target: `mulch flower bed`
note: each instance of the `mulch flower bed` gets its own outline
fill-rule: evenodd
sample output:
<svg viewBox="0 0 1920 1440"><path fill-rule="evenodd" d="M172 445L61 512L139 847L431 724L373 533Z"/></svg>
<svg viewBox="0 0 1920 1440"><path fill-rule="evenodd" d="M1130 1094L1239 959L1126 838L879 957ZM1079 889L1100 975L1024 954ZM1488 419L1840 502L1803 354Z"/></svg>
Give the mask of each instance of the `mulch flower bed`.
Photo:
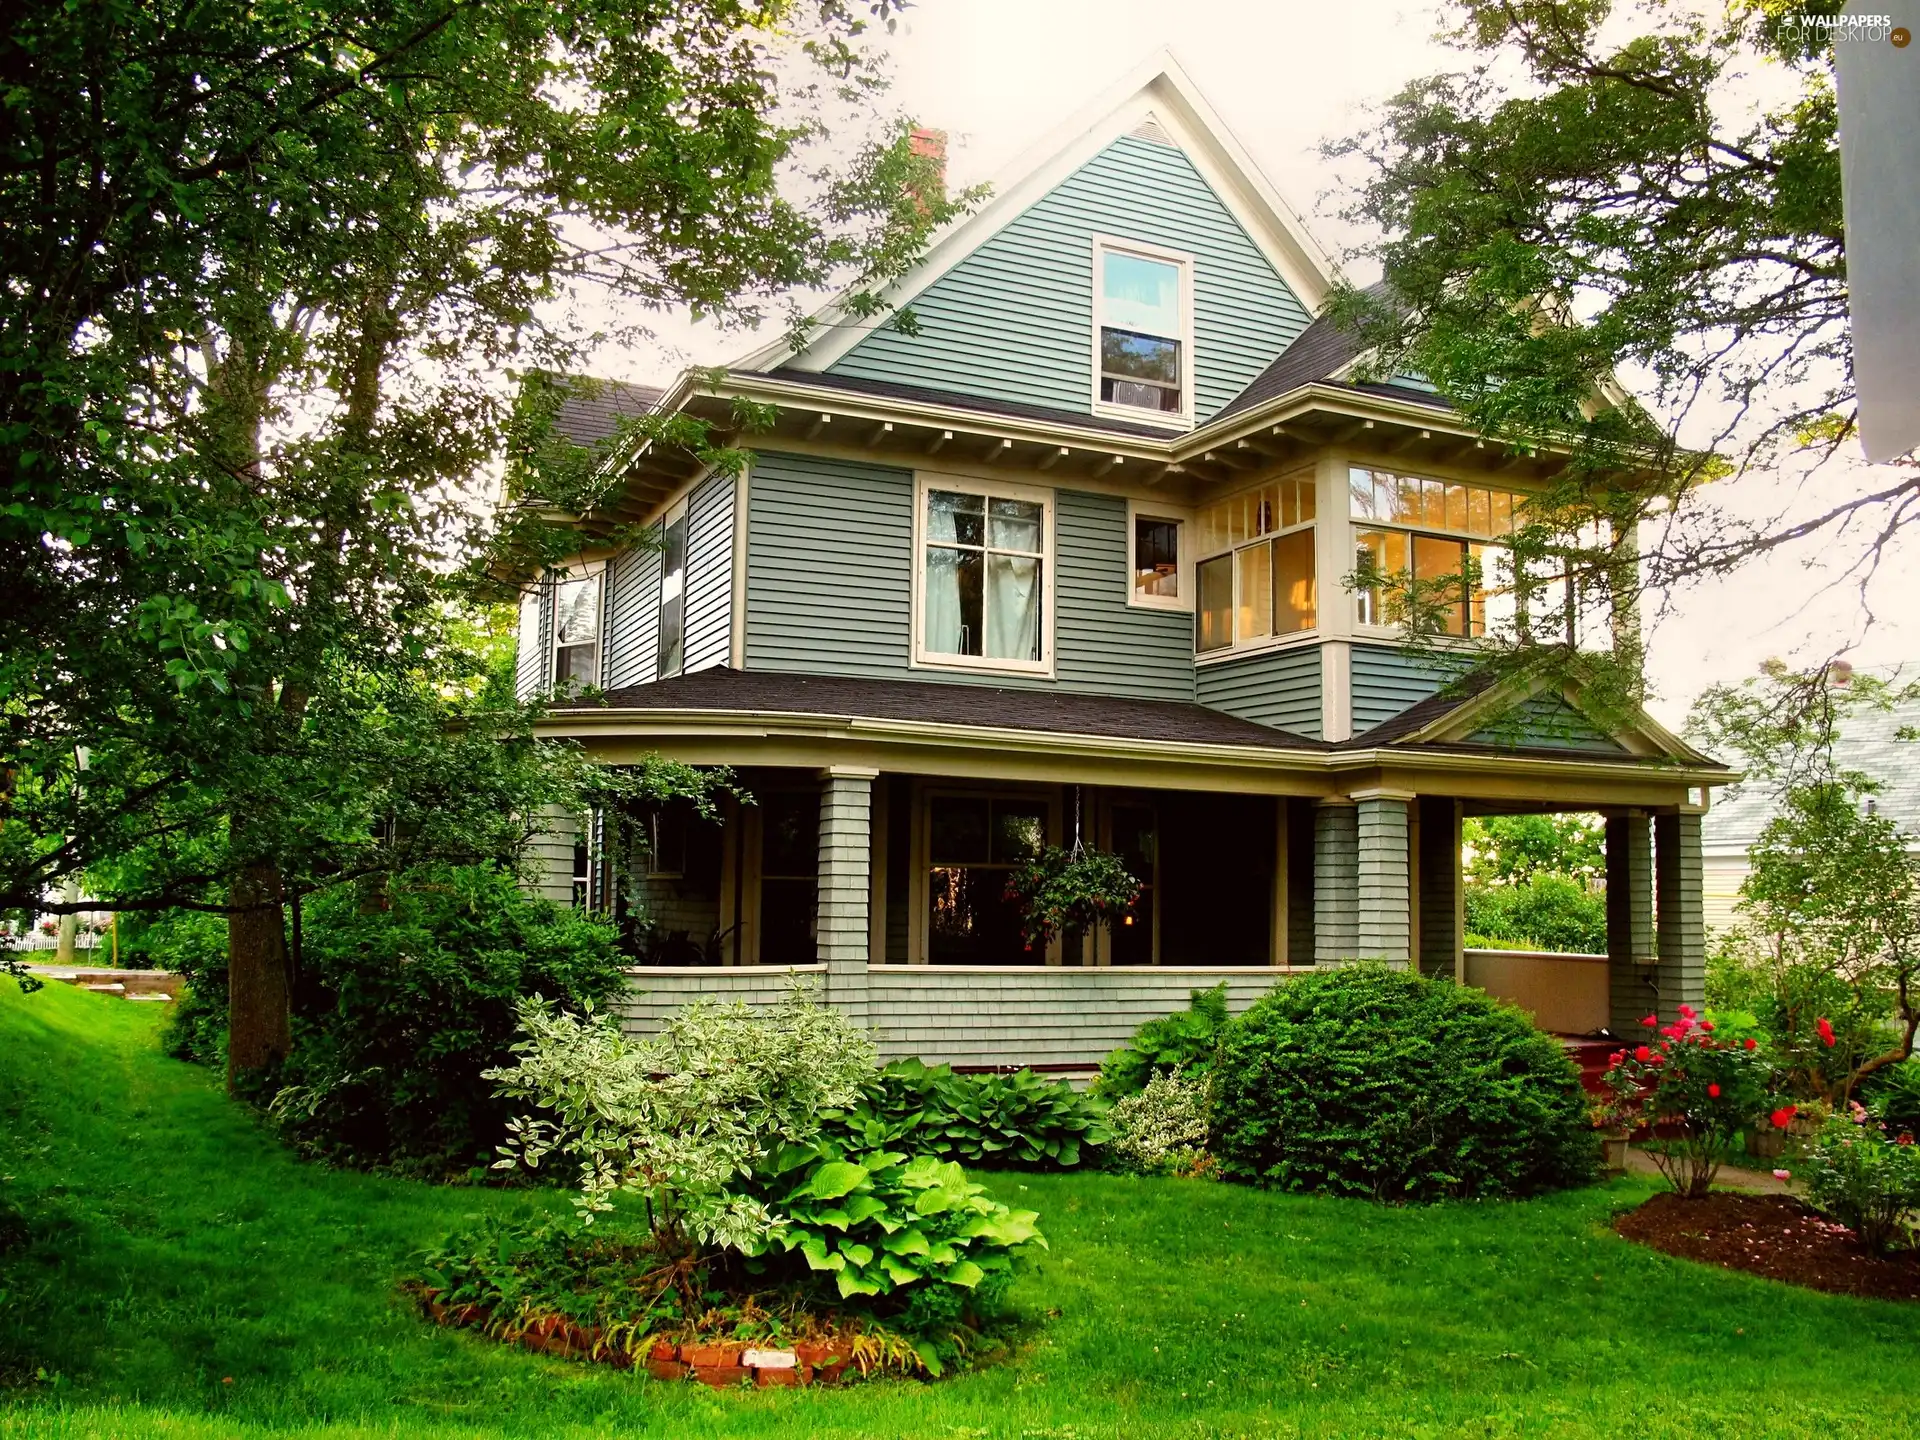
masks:
<svg viewBox="0 0 1920 1440"><path fill-rule="evenodd" d="M681 1344L664 1341L645 1341L639 1354L606 1342L599 1327L578 1324L560 1316L544 1316L504 1332L493 1329L489 1310L477 1305L446 1305L429 1292L421 1296L425 1312L437 1323L451 1327L480 1328L530 1349L565 1358L606 1363L622 1368L641 1368L658 1380L695 1381L719 1389L747 1385L769 1388L839 1383L848 1368L853 1346L838 1342L806 1341L787 1347L727 1340L704 1340Z"/></svg>
<svg viewBox="0 0 1920 1440"><path fill-rule="evenodd" d="M1883 1257L1860 1243L1848 1229L1823 1218L1795 1197L1717 1191L1704 1198L1688 1200L1671 1193L1658 1193L1638 1208L1617 1217L1614 1229L1624 1237L1674 1256L1747 1272L1817 1290L1870 1298L1920 1301L1920 1252L1907 1251Z"/></svg>

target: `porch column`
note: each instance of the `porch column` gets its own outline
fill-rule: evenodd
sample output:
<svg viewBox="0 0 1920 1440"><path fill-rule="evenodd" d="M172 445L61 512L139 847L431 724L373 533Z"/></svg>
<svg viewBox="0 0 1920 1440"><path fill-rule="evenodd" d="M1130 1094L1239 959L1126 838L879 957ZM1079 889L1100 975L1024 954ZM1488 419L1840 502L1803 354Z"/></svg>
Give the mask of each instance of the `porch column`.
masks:
<svg viewBox="0 0 1920 1440"><path fill-rule="evenodd" d="M1682 1002L1698 1007L1704 1004L1705 944L1701 815L1684 813L1658 815L1655 820L1655 869L1657 944L1661 1018L1668 1020L1677 1018L1677 1008Z"/></svg>
<svg viewBox="0 0 1920 1440"><path fill-rule="evenodd" d="M1351 799L1339 798L1317 802L1314 814L1313 897L1315 965L1335 965L1353 960L1358 952L1358 811Z"/></svg>
<svg viewBox="0 0 1920 1440"><path fill-rule="evenodd" d="M1383 960L1396 968L1405 968L1410 961L1411 923L1409 804L1412 797L1404 793L1379 791L1357 795L1357 954L1363 958Z"/></svg>
<svg viewBox="0 0 1920 1440"><path fill-rule="evenodd" d="M1461 858L1461 804L1453 798L1428 796L1417 801L1420 806L1418 883L1419 927L1419 970L1431 978L1461 979L1463 934Z"/></svg>
<svg viewBox="0 0 1920 1440"><path fill-rule="evenodd" d="M863 767L832 767L822 772L816 907L816 949L827 969L825 1000L858 1022L866 1023L870 935L869 920L872 791L878 771Z"/></svg>
<svg viewBox="0 0 1920 1440"><path fill-rule="evenodd" d="M1635 1038L1641 1033L1640 1019L1661 1009L1653 924L1653 853L1649 817L1631 812L1607 817L1605 835L1606 877L1606 922L1609 960L1610 1028L1619 1038Z"/></svg>

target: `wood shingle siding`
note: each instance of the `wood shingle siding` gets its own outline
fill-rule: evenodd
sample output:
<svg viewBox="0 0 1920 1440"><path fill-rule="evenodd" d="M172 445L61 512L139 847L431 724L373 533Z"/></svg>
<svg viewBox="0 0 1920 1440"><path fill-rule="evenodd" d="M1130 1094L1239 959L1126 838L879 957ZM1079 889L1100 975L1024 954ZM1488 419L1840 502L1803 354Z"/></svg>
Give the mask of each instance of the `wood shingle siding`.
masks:
<svg viewBox="0 0 1920 1440"><path fill-rule="evenodd" d="M1262 968L984 968L871 965L857 981L883 1061L907 1057L966 1066L1054 1065L1091 1067L1128 1040L1140 1024L1186 1007L1192 992L1226 982L1229 1009L1239 1013L1287 977L1288 971ZM829 977L826 965L629 971L634 986L620 1006L628 1031L653 1034L674 1011L700 995L767 1005L782 996L793 974L820 988L824 1002L853 1011L849 996L834 994L841 977Z"/></svg>
<svg viewBox="0 0 1920 1440"><path fill-rule="evenodd" d="M1191 702L1195 697L1190 614L1131 607L1126 603L1129 568L1125 501L1119 497L1067 490L1056 491L1054 553L1056 678L999 674L981 676L911 668L914 475L906 470L769 452L756 457L749 489L746 668L760 670L1050 689Z"/></svg>
<svg viewBox="0 0 1920 1440"><path fill-rule="evenodd" d="M1611 754L1625 753L1622 746L1558 693L1542 693L1526 700L1469 736L1469 742Z"/></svg>
<svg viewBox="0 0 1920 1440"><path fill-rule="evenodd" d="M1203 421L1223 408L1307 326L1312 318L1183 152L1166 144L1123 135L1072 174L911 301L921 333L910 337L889 329L876 330L827 370L1087 413L1091 408L1092 245L1095 235L1161 246L1193 255L1196 417Z"/></svg>
<svg viewBox="0 0 1920 1440"><path fill-rule="evenodd" d="M689 672L728 662L731 648L735 483L731 475L715 474L695 489L688 502L688 550L685 577L686 591L684 669Z"/></svg>
<svg viewBox="0 0 1920 1440"><path fill-rule="evenodd" d="M1464 661L1428 654L1416 654L1391 646L1356 643L1351 646L1352 731L1358 736L1442 690L1464 667Z"/></svg>
<svg viewBox="0 0 1920 1440"><path fill-rule="evenodd" d="M618 555L607 567L612 594L611 607L612 620L606 640L607 653L606 684L609 689L651 681L655 675L658 628L658 605L662 556L657 544L632 547ZM651 528L657 540L659 526Z"/></svg>
<svg viewBox="0 0 1920 1440"><path fill-rule="evenodd" d="M1322 733L1321 647L1316 643L1198 667L1196 697L1201 704L1316 740Z"/></svg>

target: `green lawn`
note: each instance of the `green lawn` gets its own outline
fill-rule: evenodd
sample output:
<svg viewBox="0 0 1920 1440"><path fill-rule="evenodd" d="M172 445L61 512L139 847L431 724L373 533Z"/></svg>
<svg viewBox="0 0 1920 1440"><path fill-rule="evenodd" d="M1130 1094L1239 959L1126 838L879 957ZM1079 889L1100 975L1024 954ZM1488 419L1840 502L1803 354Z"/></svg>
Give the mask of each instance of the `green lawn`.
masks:
<svg viewBox="0 0 1920 1440"><path fill-rule="evenodd" d="M221 1096L215 1077L157 1054L159 1010L54 987L29 997L0 982L0 1436L527 1435L1062 1437L1212 1435L1911 1435L1920 1430L1920 1308L1846 1301L1664 1259L1614 1239L1607 1221L1647 1192L1632 1182L1536 1202L1399 1211L1196 1183L1077 1177L997 1177L998 1190L1040 1210L1054 1248L1018 1293L1038 1326L1017 1361L933 1386L894 1381L838 1391L721 1395L537 1357L422 1324L393 1288L413 1251L475 1212L532 1206L553 1197L441 1189L319 1169L298 1163Z"/></svg>

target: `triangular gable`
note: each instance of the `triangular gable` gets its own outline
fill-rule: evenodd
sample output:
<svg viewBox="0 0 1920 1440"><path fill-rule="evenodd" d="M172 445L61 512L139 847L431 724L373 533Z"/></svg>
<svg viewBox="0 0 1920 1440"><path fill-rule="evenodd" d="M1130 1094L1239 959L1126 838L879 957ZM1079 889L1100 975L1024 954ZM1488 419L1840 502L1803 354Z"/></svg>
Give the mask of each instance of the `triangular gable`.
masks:
<svg viewBox="0 0 1920 1440"><path fill-rule="evenodd" d="M1201 418L1218 411L1305 326L1327 297L1335 278L1332 264L1168 53L1159 53L1029 153L993 186L993 197L977 214L956 224L931 248L925 261L888 291L889 303L921 313L938 298L927 293L1048 198L1057 187L1104 156L1108 167L1140 166L1176 172L1184 165L1219 216L1227 217L1241 238L1228 244L1264 262L1270 294L1287 296L1286 315L1269 317L1271 336L1238 362L1195 377ZM843 356L880 339L885 317L854 321L832 303L816 317L821 321L812 341L796 355L779 339L740 359L735 369L839 370ZM1072 408L1086 409L1087 319L1079 322L1079 385ZM1148 234L1128 234L1137 216L1129 209L1126 225L1086 231L1156 243ZM1001 353L977 357L980 372L1011 368L1014 357ZM859 372L881 362L876 350L850 363ZM943 382L930 376L915 382L947 389L961 388L950 374ZM1209 302L1196 295L1196 323L1204 325ZM1197 253L1193 234L1169 243ZM1201 347L1216 348L1203 339L1196 347L1196 366L1203 366ZM908 380L896 367L884 378ZM1222 351L1235 343L1231 335L1222 336ZM1096 167L1088 177L1112 177ZM1032 389L1023 387L1020 398L1033 399ZM1080 250L1084 266L1091 249Z"/></svg>
<svg viewBox="0 0 1920 1440"><path fill-rule="evenodd" d="M1582 686L1575 680L1556 684L1543 676L1499 683L1471 695L1417 729L1396 738L1398 744L1465 744L1509 748L1552 749L1591 754L1670 760L1696 766L1714 763L1638 708L1621 723L1611 727L1601 725L1582 707Z"/></svg>

